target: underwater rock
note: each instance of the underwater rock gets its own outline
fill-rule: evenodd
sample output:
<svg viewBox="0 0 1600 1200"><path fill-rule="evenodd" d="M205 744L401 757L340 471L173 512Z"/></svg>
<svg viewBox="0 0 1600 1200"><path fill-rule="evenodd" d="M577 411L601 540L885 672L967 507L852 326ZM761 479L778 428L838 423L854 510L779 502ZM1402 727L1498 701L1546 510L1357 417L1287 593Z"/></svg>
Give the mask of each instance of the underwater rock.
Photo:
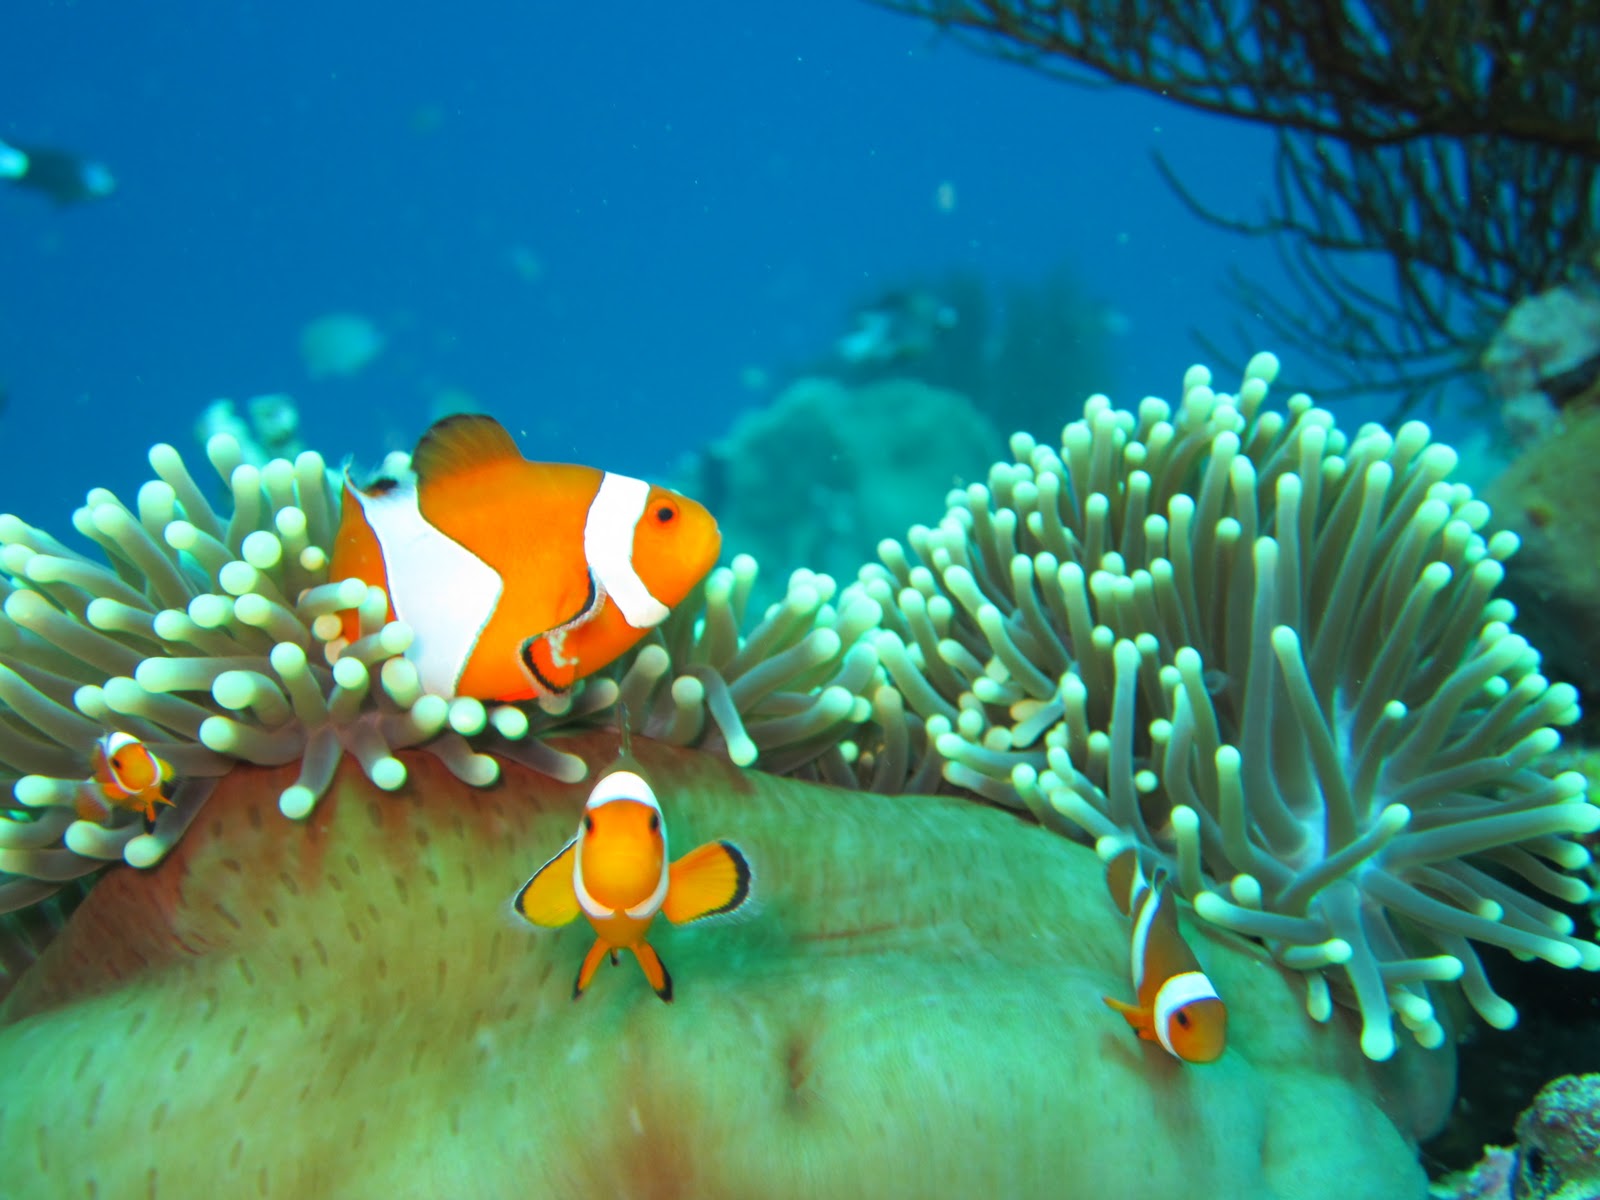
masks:
<svg viewBox="0 0 1600 1200"><path fill-rule="evenodd" d="M0 1165L7 1197L260 1195L270 1197L797 1196L1227 1197L1396 1200L1425 1190L1409 1139L1436 1124L1449 1100L1451 1053L1408 1046L1384 1065L1363 1058L1350 1015L1308 1026L1299 982L1251 947L1185 917L1196 949L1231 1008L1229 1051L1214 1065L1189 1067L1133 1036L1100 996L1127 990L1127 934L1090 851L998 809L953 798L870 796L747 772L699 753L646 742L635 747L657 786L675 847L736 838L754 866L756 913L745 921L655 928L652 940L676 978L676 1002L663 1005L631 966L602 972L579 1003L569 997L591 930L531 931L509 911L516 888L570 837L585 791L505 763L503 783L481 791L458 782L429 754L406 752L407 783L384 794L347 759L323 801L302 825L282 819L276 799L297 768L235 767L169 858L148 871L113 867L0 1007ZM612 760L616 740L595 733L562 742L595 765Z"/></svg>
<svg viewBox="0 0 1600 1200"><path fill-rule="evenodd" d="M1435 1183L1428 1194L1436 1200L1591 1200L1600 1195L1600 1074L1562 1076L1544 1086L1516 1123L1516 1147L1486 1146L1483 1160L1476 1167Z"/></svg>
<svg viewBox="0 0 1600 1200"><path fill-rule="evenodd" d="M1519 535L1522 547L1509 563L1502 593L1517 604L1519 629L1548 657L1557 677L1569 679L1590 695L1600 691L1600 477L1594 466L1600 455L1600 407L1566 413L1555 426L1521 452L1490 486L1485 495L1499 523Z"/></svg>
<svg viewBox="0 0 1600 1200"><path fill-rule="evenodd" d="M1589 286L1562 284L1521 300L1512 308L1484 351L1480 363L1493 393L1499 398L1508 431L1519 441L1551 427L1560 409L1593 403L1600 392L1600 296Z"/></svg>
<svg viewBox="0 0 1600 1200"><path fill-rule="evenodd" d="M951 488L981 478L1003 446L1000 433L966 396L904 378L852 387L826 378L797 380L768 405L743 414L730 432L698 454L683 482L686 489L718 514L727 548L754 554L775 583L801 565L848 580L884 537L899 537L912 524L937 520ZM755 611L775 595L761 594Z"/></svg>
<svg viewBox="0 0 1600 1200"><path fill-rule="evenodd" d="M1519 1119L1516 1128L1518 1144L1514 1194L1520 1200L1587 1200L1600 1195L1600 1075L1565 1076L1546 1085Z"/></svg>

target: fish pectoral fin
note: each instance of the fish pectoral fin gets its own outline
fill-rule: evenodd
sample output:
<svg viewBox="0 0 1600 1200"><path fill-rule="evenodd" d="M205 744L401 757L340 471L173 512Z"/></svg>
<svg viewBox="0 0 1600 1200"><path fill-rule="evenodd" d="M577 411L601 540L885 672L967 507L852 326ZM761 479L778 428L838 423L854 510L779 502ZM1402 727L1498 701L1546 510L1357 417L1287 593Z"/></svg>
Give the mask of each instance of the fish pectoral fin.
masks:
<svg viewBox="0 0 1600 1200"><path fill-rule="evenodd" d="M572 998L577 1001L589 985L599 965L605 959L610 948L603 940L597 938L586 955L575 981Z"/></svg>
<svg viewBox="0 0 1600 1200"><path fill-rule="evenodd" d="M673 998L673 986L671 977L660 957L647 942L640 941L631 948L639 964L652 988L663 1001L670 1003Z"/></svg>
<svg viewBox="0 0 1600 1200"><path fill-rule="evenodd" d="M565 653L566 634L596 616L604 603L605 593L591 569L585 572L586 591L575 612L546 629L523 639L518 648L519 665L536 687L552 694L559 694L569 689L577 678L580 666L576 656Z"/></svg>
<svg viewBox="0 0 1600 1200"><path fill-rule="evenodd" d="M521 669L539 694L562 695L572 687L577 677L577 662L562 655L560 646L565 630L552 635L540 635L523 640L518 650L518 659Z"/></svg>
<svg viewBox="0 0 1600 1200"><path fill-rule="evenodd" d="M750 894L751 871L745 856L733 843L719 840L702 845L679 858L670 867L668 892L661 909L671 923L679 924L733 912L746 902Z"/></svg>
<svg viewBox="0 0 1600 1200"><path fill-rule="evenodd" d="M1143 1008L1120 1001L1108 996L1102 996L1103 1001L1106 1005L1121 1014L1130 1026L1142 1037L1151 1037L1149 1020Z"/></svg>
<svg viewBox="0 0 1600 1200"><path fill-rule="evenodd" d="M154 761L158 764L159 777L157 783L157 788L160 802L168 804L174 803L171 798L180 782L172 765L163 758L156 757Z"/></svg>
<svg viewBox="0 0 1600 1200"><path fill-rule="evenodd" d="M579 915L579 906L573 883L573 867L577 841L575 836L527 881L514 899L514 907L523 918L536 925L547 927L558 927L569 923Z"/></svg>

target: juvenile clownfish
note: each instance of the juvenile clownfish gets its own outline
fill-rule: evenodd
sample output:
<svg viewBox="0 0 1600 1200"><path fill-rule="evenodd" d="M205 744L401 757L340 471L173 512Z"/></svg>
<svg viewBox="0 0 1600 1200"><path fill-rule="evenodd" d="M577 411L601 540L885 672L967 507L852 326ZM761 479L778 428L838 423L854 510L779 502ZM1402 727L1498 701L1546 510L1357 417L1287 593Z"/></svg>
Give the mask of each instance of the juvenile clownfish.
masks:
<svg viewBox="0 0 1600 1200"><path fill-rule="evenodd" d="M125 732L113 731L96 740L91 753L92 776L76 804L77 815L83 820L100 821L108 816L113 806L140 813L149 821L155 821L157 804L173 804L170 795L175 776L172 766L156 755L139 739Z"/></svg>
<svg viewBox="0 0 1600 1200"><path fill-rule="evenodd" d="M663 962L645 938L658 911L676 925L737 910L749 898L751 873L744 854L729 841L709 841L669 864L666 834L659 801L638 764L630 756L625 728L620 759L599 777L587 800L577 834L523 886L514 899L515 911L535 926L560 927L583 914L597 935L581 966L572 991L574 1000L583 994L604 956L616 964L619 949L631 949L655 993L667 1003L673 999L673 982Z"/></svg>
<svg viewBox="0 0 1600 1200"><path fill-rule="evenodd" d="M342 517L330 560L330 579L358 578L386 589L392 618L407 623L415 637L405 656L416 665L424 688L442 695L511 701L559 694L628 650L680 603L713 566L721 546L717 522L702 505L673 491L593 467L529 462L500 423L485 415L445 417L421 438L412 457L415 485L385 479L363 491L346 479ZM344 614L343 637L352 641L359 632L355 613Z"/></svg>
<svg viewBox="0 0 1600 1200"><path fill-rule="evenodd" d="M1120 910L1132 918L1131 967L1136 1003L1130 1004L1106 996L1103 1002L1120 1013L1141 1039L1157 1041L1172 1055L1187 1062L1204 1063L1218 1059L1225 1047L1227 1015L1225 1006L1180 932L1168 879L1162 869L1147 877L1135 847L1120 849L1107 863L1107 884Z"/></svg>

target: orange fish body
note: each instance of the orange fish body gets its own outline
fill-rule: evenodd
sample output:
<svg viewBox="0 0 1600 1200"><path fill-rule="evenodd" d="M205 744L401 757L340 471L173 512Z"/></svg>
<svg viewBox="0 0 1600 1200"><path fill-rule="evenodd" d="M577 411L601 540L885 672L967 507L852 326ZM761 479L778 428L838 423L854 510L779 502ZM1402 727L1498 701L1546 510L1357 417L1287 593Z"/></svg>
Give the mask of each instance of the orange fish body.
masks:
<svg viewBox="0 0 1600 1200"><path fill-rule="evenodd" d="M412 458L416 484L383 481L363 491L346 480L342 517L330 560L330 579L359 578L387 591L391 618L404 621L416 635L407 655L416 665L425 688L443 695L509 701L558 694L627 651L666 616L710 570L720 550L720 534L713 516L699 503L664 488L587 466L529 462L499 423L484 415L444 418L423 435ZM344 638L352 641L358 633L354 612L344 616Z"/></svg>
<svg viewBox="0 0 1600 1200"><path fill-rule="evenodd" d="M1204 1063L1216 1060L1225 1049L1227 1013L1224 1005L1180 931L1168 881L1163 871L1148 877L1134 847L1126 847L1107 862L1107 883L1121 911L1132 918L1131 967L1136 1000L1132 1005L1106 996L1104 1002L1120 1013L1142 1039L1156 1041L1172 1055L1187 1062Z"/></svg>
<svg viewBox="0 0 1600 1200"><path fill-rule="evenodd" d="M598 779L587 800L578 833L521 888L514 900L516 911L533 925L560 927L583 915L597 935L580 968L573 989L574 1000L583 994L602 960L625 948L633 953L651 986L662 1000L671 1002L674 984L665 966L646 938L658 912L676 925L734 911L749 898L750 870L742 852L728 841L708 842L669 864L666 833L658 798L637 765L626 755Z"/></svg>
<svg viewBox="0 0 1600 1200"><path fill-rule="evenodd" d="M171 805L170 793L174 778L173 768L134 736L120 731L114 731L97 739L91 752L92 778L76 805L78 816L83 820L101 821L116 807L143 814L147 821L155 821L157 803Z"/></svg>

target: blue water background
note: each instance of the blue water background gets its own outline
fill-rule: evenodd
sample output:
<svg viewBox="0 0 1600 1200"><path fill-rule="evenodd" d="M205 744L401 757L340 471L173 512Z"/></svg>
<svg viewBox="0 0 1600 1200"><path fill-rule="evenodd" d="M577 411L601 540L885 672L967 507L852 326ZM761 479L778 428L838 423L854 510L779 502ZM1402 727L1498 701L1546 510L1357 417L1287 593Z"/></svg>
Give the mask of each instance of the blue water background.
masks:
<svg viewBox="0 0 1600 1200"><path fill-rule="evenodd" d="M1268 184L1271 139L1260 129L1194 114L1131 91L1073 89L976 55L922 25L851 0L765 5L716 0L680 5L439 5L19 0L7 9L0 89L0 137L62 145L105 159L121 184L111 201L58 211L36 195L0 187L0 376L11 396L0 422L0 508L60 531L90 485L112 485L131 501L149 443L166 439L195 455L192 424L208 399L287 390L299 399L309 444L368 462L419 434L440 389L461 388L515 427L528 454L659 475L763 399L743 377L820 356L843 330L850 305L910 277L969 267L999 287L1068 266L1104 317L1112 355L1101 386L1129 404L1151 391L1172 397L1200 326L1223 338L1251 318L1224 305L1219 288L1230 264L1271 283L1281 279L1270 245L1212 231L1187 214L1154 172L1157 149L1210 201L1240 214L1257 213ZM297 345L304 323L334 309L368 314L388 338L384 354L353 378L308 380ZM953 210L935 203L942 183L954 190Z"/></svg>

